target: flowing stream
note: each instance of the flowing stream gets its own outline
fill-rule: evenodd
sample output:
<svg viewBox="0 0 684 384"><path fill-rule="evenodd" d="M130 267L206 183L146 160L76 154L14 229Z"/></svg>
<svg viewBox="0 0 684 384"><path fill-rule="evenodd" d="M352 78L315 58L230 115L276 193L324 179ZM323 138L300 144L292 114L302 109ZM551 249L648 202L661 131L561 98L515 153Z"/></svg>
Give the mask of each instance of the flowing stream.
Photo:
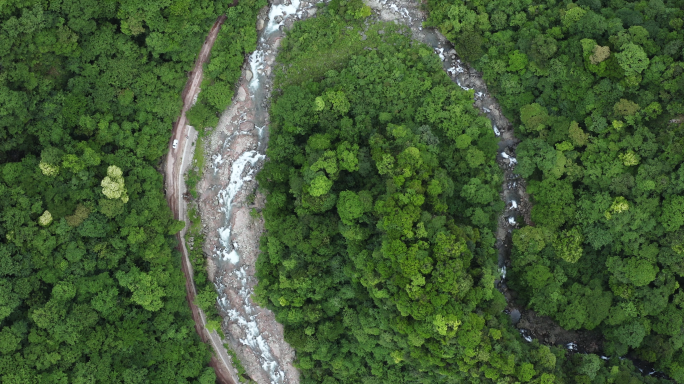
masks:
<svg viewBox="0 0 684 384"><path fill-rule="evenodd" d="M442 60L444 69L456 84L465 90L473 90L474 106L490 119L495 136L499 137L497 162L503 172L501 199L506 203L506 208L499 218L496 236L497 242L499 269L502 275L497 281L497 287L504 295L508 304L508 312L514 325L521 320L521 313L513 301L505 283L506 267L510 265L511 234L521 221L528 225L534 225L530 218L531 204L529 196L526 191L526 181L513 171L517 162L515 149L520 140L515 137L512 125L502 113L497 101L490 95L480 73L469 67L460 60L451 43L437 29L421 27L427 16L421 9L418 2L409 0L365 0L363 1L379 14L380 19L384 21L393 21L410 27L415 39L432 47ZM588 331L582 332L565 331L547 317L544 322L563 333L566 341L562 342L570 352L588 353L587 345L578 345L575 341L566 342L576 337L588 344L587 340L595 336ZM632 360L640 372L658 377L667 377L655 370L651 364L629 357L620 357ZM532 342L530 331L521 328L520 333L527 342ZM535 321L536 315L531 315L527 322L528 325ZM608 360L606 356L599 356L603 359ZM591 352L600 353L599 349Z"/></svg>

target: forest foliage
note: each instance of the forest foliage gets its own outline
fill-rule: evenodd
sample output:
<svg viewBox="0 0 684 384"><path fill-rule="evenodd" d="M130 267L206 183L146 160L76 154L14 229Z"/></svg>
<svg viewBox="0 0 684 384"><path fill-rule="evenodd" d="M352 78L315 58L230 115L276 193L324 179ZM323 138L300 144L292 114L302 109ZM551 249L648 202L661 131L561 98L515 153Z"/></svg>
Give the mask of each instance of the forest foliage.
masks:
<svg viewBox="0 0 684 384"><path fill-rule="evenodd" d="M263 215L267 232L262 236L257 268L256 300L275 312L276 320L285 326L285 338L295 349L302 383L549 383L600 378L604 383L659 382L654 378L637 378L629 361L611 360L608 364L595 355L566 357L566 349L524 342L503 311L507 302L493 284L498 275L494 232L503 204L498 195L503 176L495 161L498 143L488 119L473 107L473 91L463 91L445 74L440 60L429 47L412 40L409 29L386 23L364 23L361 2L334 1L314 19L296 23L282 43L271 111L270 137L266 163L258 175L259 186L268 194Z"/></svg>
<svg viewBox="0 0 684 384"><path fill-rule="evenodd" d="M233 9L228 1L108 1L68 0L60 1L3 1L0 9L0 194L0 362L1 383L214 383L214 371L206 366L211 353L196 335L185 296L184 281L174 235L184 224L173 219L165 200L158 162L169 146L171 128L181 109L180 94L208 31L219 15L229 12L224 38L254 24L257 2L246 0ZM242 62L227 60L212 76L232 82ZM223 49L233 52L251 49L248 44L223 43ZM232 93L232 87L225 84L213 94Z"/></svg>
<svg viewBox="0 0 684 384"><path fill-rule="evenodd" d="M625 1L621 0L540 1L524 0L468 1L430 0L430 25L438 26L455 45L457 50L480 71L522 140L517 149L519 163L515 171L527 179L534 206L531 215L535 225L514 231L511 282L529 308L556 319L564 329L599 329L605 339L605 354L612 356L629 354L651 363L680 383L684 382L684 221L684 3L680 0Z"/></svg>

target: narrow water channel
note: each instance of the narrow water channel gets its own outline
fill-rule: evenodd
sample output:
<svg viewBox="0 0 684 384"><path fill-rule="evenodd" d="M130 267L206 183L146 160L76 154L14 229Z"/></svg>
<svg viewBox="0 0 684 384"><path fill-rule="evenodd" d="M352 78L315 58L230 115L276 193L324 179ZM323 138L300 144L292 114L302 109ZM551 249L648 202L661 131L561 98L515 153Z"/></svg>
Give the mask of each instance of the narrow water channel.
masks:
<svg viewBox="0 0 684 384"><path fill-rule="evenodd" d="M497 162L503 173L501 198L507 205L498 220L496 239L497 237L498 260L501 277L497 281L497 287L504 295L508 304L507 310L514 325L521 320L521 310L517 308L506 285L506 269L510 264L511 232L522 223L534 225L530 217L531 205L530 198L526 191L526 180L513 172L517 162L515 149L520 140L515 137L512 125L502 113L497 101L490 95L481 74L469 67L460 60L453 46L440 32L433 28L423 28L422 24L428 16L420 9L420 3L409 0L364 0L379 16L382 21L393 21L410 27L415 39L432 47L442 60L443 67L455 83L465 90L473 90L474 104L490 121L495 135L499 137ZM523 317L524 323L547 330L552 329L556 334L551 337L556 341L546 340L540 342L552 344L563 344L569 351L577 353L600 353L600 347L596 347L596 338L602 337L589 331L570 331L564 330L549 318L539 316L528 310ZM640 372L665 378L663 374L654 370L652 364L629 357L620 357L630 359ZM529 330L519 327L522 337L528 342L533 342ZM582 341L582 345L570 340ZM609 359L605 356L600 356L604 360Z"/></svg>

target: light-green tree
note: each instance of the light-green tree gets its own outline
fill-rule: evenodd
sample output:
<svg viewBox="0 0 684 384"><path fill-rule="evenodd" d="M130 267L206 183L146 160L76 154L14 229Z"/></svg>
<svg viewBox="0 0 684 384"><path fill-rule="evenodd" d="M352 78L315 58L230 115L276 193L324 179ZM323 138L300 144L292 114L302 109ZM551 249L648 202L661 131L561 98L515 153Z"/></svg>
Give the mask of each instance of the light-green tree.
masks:
<svg viewBox="0 0 684 384"><path fill-rule="evenodd" d="M102 193L109 199L121 199L122 202L127 203L128 199L124 183L123 174L121 169L115 165L110 165L107 170L107 176L103 179L101 183L102 189Z"/></svg>

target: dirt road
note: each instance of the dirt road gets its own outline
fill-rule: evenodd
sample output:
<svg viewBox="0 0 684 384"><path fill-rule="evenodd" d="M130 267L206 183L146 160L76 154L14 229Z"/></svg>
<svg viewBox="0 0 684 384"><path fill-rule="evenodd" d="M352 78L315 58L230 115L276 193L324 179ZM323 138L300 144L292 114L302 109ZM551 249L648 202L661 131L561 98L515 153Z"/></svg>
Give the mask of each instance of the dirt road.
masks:
<svg viewBox="0 0 684 384"><path fill-rule="evenodd" d="M181 96L183 100L183 105L181 114L173 126L173 134L169 144L169 152L166 158L165 171L165 182L167 200L175 219L189 222L186 203L182 197L186 190L183 174L187 166L191 163L193 150L192 146L196 142L197 132L187 124L186 112L192 107L193 101L199 92L203 73L203 64L207 61L221 26L226 19L226 15L222 15L216 21L207 36ZM196 329L202 340L209 343L214 351L210 365L215 369L219 384L235 384L237 375L223 345L221 338L216 331L208 332L206 328L206 316L203 311L194 304L196 292L193 276L193 270L189 258L184 238L187 228L187 224L177 235L180 250L182 254L182 269L186 279L186 289L188 303L191 309ZM177 139L175 150L174 143Z"/></svg>

